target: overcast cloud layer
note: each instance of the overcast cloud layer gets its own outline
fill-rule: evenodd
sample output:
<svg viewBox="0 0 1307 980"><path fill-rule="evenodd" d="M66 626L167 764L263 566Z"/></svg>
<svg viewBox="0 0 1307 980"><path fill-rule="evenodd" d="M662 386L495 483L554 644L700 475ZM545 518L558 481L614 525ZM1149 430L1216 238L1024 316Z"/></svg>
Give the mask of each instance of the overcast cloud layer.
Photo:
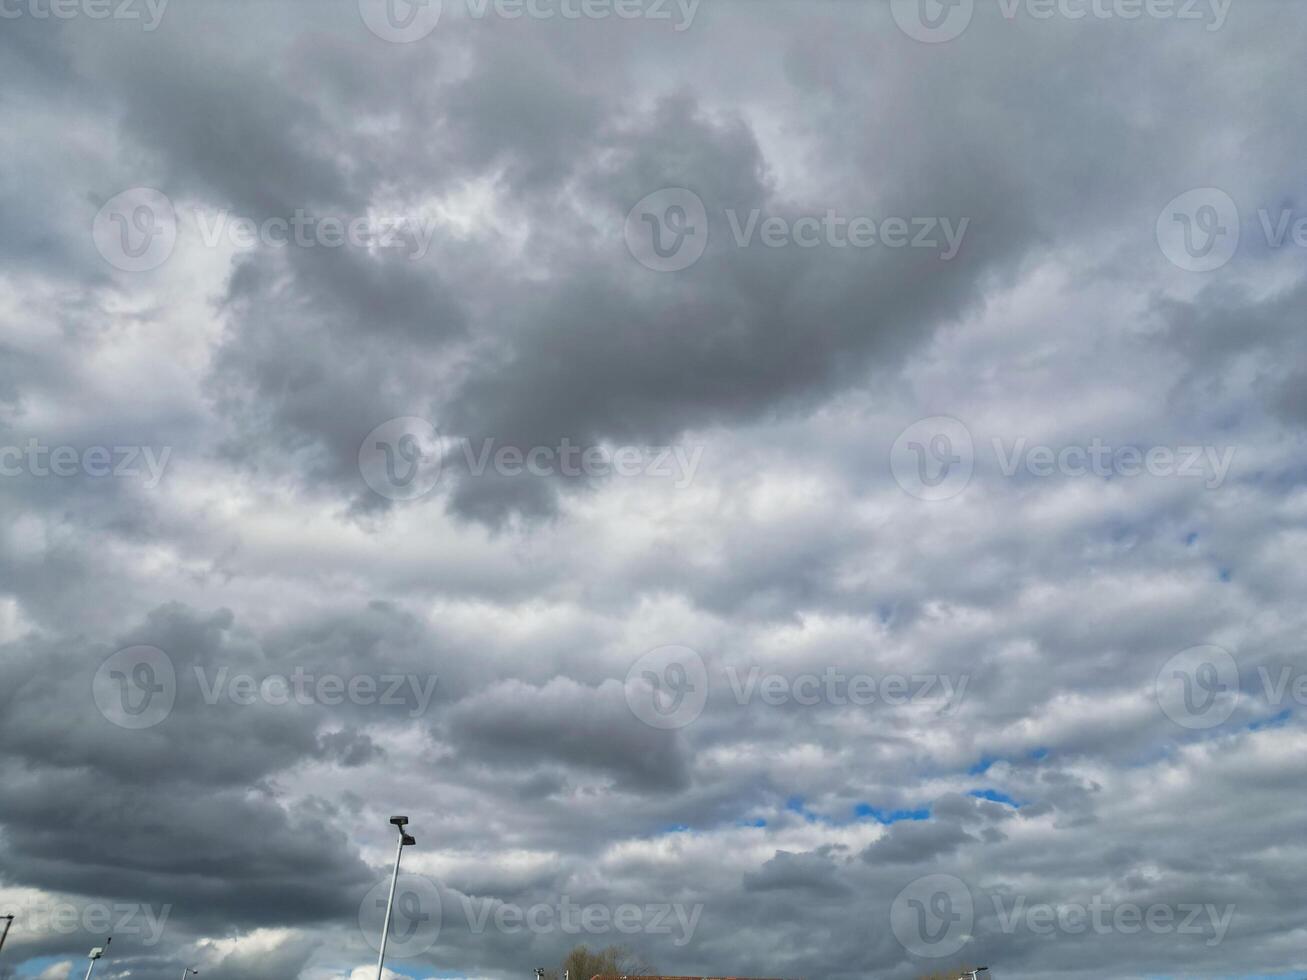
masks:
<svg viewBox="0 0 1307 980"><path fill-rule="evenodd" d="M900 980L988 963L995 978L1298 977L1307 972L1307 849L1302 830L1307 716L1307 329L1307 7L1263 0L463 0L0 0L0 914L16 914L0 963L25 978L82 977L87 949L114 935L96 978L314 980L373 977L380 891L395 858L391 813L412 818L389 966L397 977L527 978L577 943L624 943L665 974Z"/></svg>

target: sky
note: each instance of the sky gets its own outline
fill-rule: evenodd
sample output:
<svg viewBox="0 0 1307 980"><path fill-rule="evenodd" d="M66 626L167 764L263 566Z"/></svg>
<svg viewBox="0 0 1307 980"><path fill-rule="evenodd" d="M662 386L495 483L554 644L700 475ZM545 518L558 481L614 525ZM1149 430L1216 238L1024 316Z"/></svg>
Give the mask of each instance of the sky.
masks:
<svg viewBox="0 0 1307 980"><path fill-rule="evenodd" d="M1263 0L0 0L0 915L14 914L0 974L36 980L83 977L88 949L113 939L93 976L137 980L371 980L398 840L391 815L409 817L384 976L526 980L577 944L623 945L663 975L902 980L987 965L996 979L1307 976L1307 848L1300 823L1307 764L1307 454L1306 10Z"/></svg>

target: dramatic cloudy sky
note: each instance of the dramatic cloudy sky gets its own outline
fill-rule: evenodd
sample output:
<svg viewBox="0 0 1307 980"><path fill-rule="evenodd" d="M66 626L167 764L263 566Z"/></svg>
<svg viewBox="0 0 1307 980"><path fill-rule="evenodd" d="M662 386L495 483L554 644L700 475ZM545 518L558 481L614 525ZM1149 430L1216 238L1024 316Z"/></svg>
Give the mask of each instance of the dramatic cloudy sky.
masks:
<svg viewBox="0 0 1307 980"><path fill-rule="evenodd" d="M99 978L370 979L379 892L395 857L391 813L412 818L390 966L398 977L528 978L577 942L627 944L663 973L898 980L985 963L996 977L1302 977L1306 971L1307 548L1307 9L1271 0L532 0L442 0L155 0L0 0L0 912L17 916L0 961L19 978L81 978L88 948L115 934Z"/></svg>

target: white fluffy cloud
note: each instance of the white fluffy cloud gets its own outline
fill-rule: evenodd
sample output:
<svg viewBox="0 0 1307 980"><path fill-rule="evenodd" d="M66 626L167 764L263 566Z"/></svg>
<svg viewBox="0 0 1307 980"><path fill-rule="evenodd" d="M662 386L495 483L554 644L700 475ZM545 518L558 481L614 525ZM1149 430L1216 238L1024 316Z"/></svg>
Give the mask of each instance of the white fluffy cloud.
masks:
<svg viewBox="0 0 1307 980"><path fill-rule="evenodd" d="M666 974L904 978L988 962L995 977L1256 976L1307 970L1299 796L1305 762L1303 366L1301 234L1303 15L1271 3L1052 6L1030 3L708 3L628 17L504 15L501 3L411 7L421 38L392 44L382 4L222 4L205 0L134 18L44 17L29 3L4 22L0 300L0 899L17 914L4 954L27 976L64 978L112 930L111 976L368 977L394 842L386 817L407 812L414 835L387 977L525 977L578 943L623 943ZM140 186L166 194L171 213L130 206ZM910 243L953 229L957 254Z"/></svg>

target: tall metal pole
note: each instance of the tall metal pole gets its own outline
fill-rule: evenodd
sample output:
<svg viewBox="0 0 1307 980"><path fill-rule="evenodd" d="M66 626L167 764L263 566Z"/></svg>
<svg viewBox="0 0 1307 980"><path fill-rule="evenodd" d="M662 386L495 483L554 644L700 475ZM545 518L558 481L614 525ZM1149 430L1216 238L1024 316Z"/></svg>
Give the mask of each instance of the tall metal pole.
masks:
<svg viewBox="0 0 1307 980"><path fill-rule="evenodd" d="M15 916L12 914L8 914L0 917L5 919L5 924L2 932L0 932L0 949L2 949Z"/></svg>
<svg viewBox="0 0 1307 980"><path fill-rule="evenodd" d="M92 949L88 955L90 961L85 976L85 980L90 980L94 966L97 960L102 957L112 941L112 937L107 937L104 947L96 947Z"/></svg>
<svg viewBox="0 0 1307 980"><path fill-rule="evenodd" d="M386 946L388 937L391 914L404 842L404 835L401 827L401 834L396 854L395 865L389 892L381 939L378 963L377 967L376 980L382 980L382 973Z"/></svg>

